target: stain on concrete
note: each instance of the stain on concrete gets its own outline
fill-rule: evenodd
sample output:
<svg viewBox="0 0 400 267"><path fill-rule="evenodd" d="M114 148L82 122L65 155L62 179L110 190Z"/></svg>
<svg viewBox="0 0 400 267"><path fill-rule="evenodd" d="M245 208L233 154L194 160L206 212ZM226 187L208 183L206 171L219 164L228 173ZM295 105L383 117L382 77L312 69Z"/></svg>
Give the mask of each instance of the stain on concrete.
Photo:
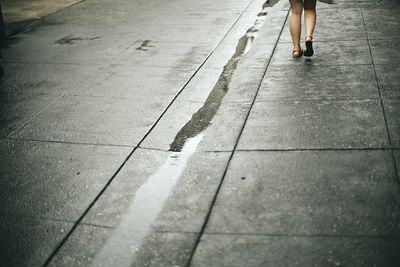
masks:
<svg viewBox="0 0 400 267"><path fill-rule="evenodd" d="M66 45L72 45L76 43L76 42L85 41L90 41L97 40L101 38L101 36L91 37L74 37L71 35L67 36L66 36L60 39L55 41L55 44Z"/></svg>
<svg viewBox="0 0 400 267"><path fill-rule="evenodd" d="M136 50L141 51L148 51L148 48L155 47L152 45L150 45L151 40L144 40L139 47L136 48Z"/></svg>

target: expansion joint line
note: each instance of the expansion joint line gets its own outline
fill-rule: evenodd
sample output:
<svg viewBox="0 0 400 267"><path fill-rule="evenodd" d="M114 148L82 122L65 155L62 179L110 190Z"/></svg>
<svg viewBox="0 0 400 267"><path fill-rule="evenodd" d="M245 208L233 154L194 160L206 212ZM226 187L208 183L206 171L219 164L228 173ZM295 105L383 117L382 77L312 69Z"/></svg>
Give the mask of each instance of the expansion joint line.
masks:
<svg viewBox="0 0 400 267"><path fill-rule="evenodd" d="M366 23L364 14L363 9L360 3L360 0L357 1L362 17L365 31L369 50L373 69L375 78L375 80L378 91L380 103L383 114L386 130L388 138L389 146L391 151L394 169L395 177L396 175L399 191L400 189L400 179L399 170L397 164L395 153L393 146L392 139L391 135L388 121L385 106L383 100L383 98L379 81L377 73L374 59L371 46Z"/></svg>
<svg viewBox="0 0 400 267"><path fill-rule="evenodd" d="M270 58L268 60L267 65L256 91L255 95L250 106L245 118L244 122L241 127L240 131L235 143L233 151L231 153L224 171L219 184L211 202L210 207L208 211L205 219L201 229L195 241L195 243L187 264L186 267L190 267L192 263L195 253L198 247L202 237L204 234L212 212L217 200L217 198L220 192L233 158L237 150L238 144L248 120L249 117L255 103L261 87L263 79L264 79L268 71L273 57L275 53L283 31L289 16L290 11L289 9L282 26L276 42L274 45Z"/></svg>
<svg viewBox="0 0 400 267"><path fill-rule="evenodd" d="M51 262L60 250L68 240L82 222L84 218L104 193L132 156L135 152L142 144L158 124L173 104L186 88L213 54L216 48L220 46L225 38L232 29L243 15L250 5L250 3L238 16L231 25L224 36L220 40L217 44L198 67L195 71L168 105L159 117L135 147L129 154L99 193L89 205L83 213L74 224L72 227L60 242L58 243L53 251L47 259L42 266L47 267Z"/></svg>

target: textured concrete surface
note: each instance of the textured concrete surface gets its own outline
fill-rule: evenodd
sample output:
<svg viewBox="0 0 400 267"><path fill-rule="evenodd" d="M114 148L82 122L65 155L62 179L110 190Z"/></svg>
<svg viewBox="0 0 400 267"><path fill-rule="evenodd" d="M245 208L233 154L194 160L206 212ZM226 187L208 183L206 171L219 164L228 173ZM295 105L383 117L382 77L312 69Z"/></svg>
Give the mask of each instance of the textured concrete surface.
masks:
<svg viewBox="0 0 400 267"><path fill-rule="evenodd" d="M368 266L372 263L376 266L384 266L393 267L398 266L399 259L398 250L398 239L359 237L361 238L337 237L288 236L238 235L211 235L205 234L202 240L204 245L199 247L197 256L193 261L192 266L247 266L251 267L262 266L294 266L298 267L307 266Z"/></svg>
<svg viewBox="0 0 400 267"><path fill-rule="evenodd" d="M21 32L10 37L2 53L5 73L0 86L0 266L314 266L400 266L400 232L400 134L399 48L400 5L393 0L340 0L338 5L318 4L318 22L315 34L315 57L292 59L288 23L289 1L239 0L216 1L106 0L86 0L47 15L32 24L26 19ZM181 133L190 124L189 137L178 152L170 148L175 139L187 137Z"/></svg>
<svg viewBox="0 0 400 267"><path fill-rule="evenodd" d="M390 146L389 145L382 108L378 100L349 101L341 100L339 101L276 101L266 104L263 102L256 103L250 116L242 137L239 143L239 149L243 150L254 149L308 149L361 148L384 148Z"/></svg>
<svg viewBox="0 0 400 267"><path fill-rule="evenodd" d="M398 232L400 216L399 199L399 190L391 152L363 151L305 151L303 152L239 152L234 159L218 198L206 232L211 233L266 234L305 235L368 235L372 236L387 235Z"/></svg>
<svg viewBox="0 0 400 267"><path fill-rule="evenodd" d="M5 29L8 34L13 34L17 33L25 28L32 23L38 22L42 17L66 8L82 0L60 0L56 1L48 0L2 0L2 7L3 17L5 24Z"/></svg>
<svg viewBox="0 0 400 267"><path fill-rule="evenodd" d="M34 218L22 216L15 216L8 214L2 213L0 219L1 256L1 266L42 266L44 258L48 257L52 252L59 241L72 228L73 224L72 222L58 220Z"/></svg>
<svg viewBox="0 0 400 267"><path fill-rule="evenodd" d="M2 177L1 181L0 208L2 213L19 215L23 216L75 221L82 213L108 181L132 149L125 147L119 147L69 144L61 143L14 140L0 140L1 173Z"/></svg>

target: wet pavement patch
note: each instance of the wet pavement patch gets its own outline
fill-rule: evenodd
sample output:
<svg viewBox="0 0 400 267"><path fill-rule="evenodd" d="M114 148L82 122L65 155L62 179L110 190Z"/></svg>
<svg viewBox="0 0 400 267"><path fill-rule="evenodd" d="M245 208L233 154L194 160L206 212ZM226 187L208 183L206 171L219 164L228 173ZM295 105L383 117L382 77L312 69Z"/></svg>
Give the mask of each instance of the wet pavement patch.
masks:
<svg viewBox="0 0 400 267"><path fill-rule="evenodd" d="M111 266L116 259L116 255L120 266L129 266L134 259L135 253L131 250L137 245L142 244L144 239L148 236L151 226L161 211L164 204L186 167L188 160L196 151L198 145L202 138L201 134L187 142L181 152L172 153L154 174L150 176L146 183L141 186L136 192L133 200L118 226L114 231L110 239L107 240L93 262L94 266ZM129 233L130 238L126 239L126 233Z"/></svg>
<svg viewBox="0 0 400 267"><path fill-rule="evenodd" d="M255 22L239 40L234 55L232 56L224 67L222 72L203 106L193 115L191 119L178 133L170 146L170 151L180 151L188 138L192 138L205 130L210 124L215 115L219 109L223 99L229 88L230 82L239 62L251 49L254 41L257 37L258 32L262 25L268 13L268 9L278 1L268 1L263 4L262 11L258 14Z"/></svg>
<svg viewBox="0 0 400 267"><path fill-rule="evenodd" d="M102 37L101 36L89 37L73 37L71 34L60 39L55 41L55 44L66 45L72 45L76 43L76 42L85 41L91 41L98 40Z"/></svg>

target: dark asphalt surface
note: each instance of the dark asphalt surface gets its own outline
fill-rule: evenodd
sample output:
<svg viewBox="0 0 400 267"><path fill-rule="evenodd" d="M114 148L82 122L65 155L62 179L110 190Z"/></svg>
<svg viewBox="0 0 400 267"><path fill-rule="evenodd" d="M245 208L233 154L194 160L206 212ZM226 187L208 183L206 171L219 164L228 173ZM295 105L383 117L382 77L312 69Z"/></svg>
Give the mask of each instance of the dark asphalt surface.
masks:
<svg viewBox="0 0 400 267"><path fill-rule="evenodd" d="M340 0L338 5L318 4L318 22L315 34L315 57L292 59L288 24L289 6L286 0L265 9L267 13L249 52L240 57L221 87L224 68L237 50L239 41L254 24L264 4L262 0L192 1L187 0L167 1L86 0L47 16L11 38L2 52L5 75L0 83L0 266L333 266L400 266L400 80L399 76L400 4L390 0ZM199 135L186 141L180 151L170 151L170 146L185 126L201 130Z"/></svg>

